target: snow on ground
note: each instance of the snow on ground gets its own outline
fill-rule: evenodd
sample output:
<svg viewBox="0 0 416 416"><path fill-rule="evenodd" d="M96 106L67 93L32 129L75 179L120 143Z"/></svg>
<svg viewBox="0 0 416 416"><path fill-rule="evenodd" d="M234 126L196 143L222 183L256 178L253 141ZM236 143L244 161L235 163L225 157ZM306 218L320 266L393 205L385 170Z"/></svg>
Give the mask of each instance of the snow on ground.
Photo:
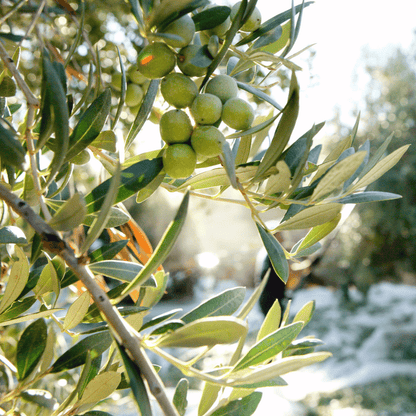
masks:
<svg viewBox="0 0 416 416"><path fill-rule="evenodd" d="M342 388L365 384L397 375L410 375L416 379L416 287L386 283L380 283L371 287L366 300L359 292L351 291L352 304L343 304L339 292L320 287L298 291L294 294L290 312L294 314L305 304L311 300L315 300L316 308L313 318L300 336L313 335L326 343L319 349L333 352L333 357L324 362L284 376L289 385L284 387L263 389L263 398L254 416L270 414L270 409L279 409L279 416L301 416L307 413L299 403L310 393L337 391ZM193 308L213 294L234 286L232 282L223 282L217 285L207 281L197 287L194 299L180 305L172 302L161 303L152 313L156 315L178 307L183 308L184 312ZM186 416L196 416L200 394L198 391L190 391L188 396L189 406ZM248 317L250 329L258 329L263 319L260 309L256 307ZM155 405L155 415L161 414ZM130 414L123 413L124 416L134 416L134 412ZM167 375L170 371L163 363ZM250 290L245 297L249 298ZM345 412L350 415L356 414Z"/></svg>

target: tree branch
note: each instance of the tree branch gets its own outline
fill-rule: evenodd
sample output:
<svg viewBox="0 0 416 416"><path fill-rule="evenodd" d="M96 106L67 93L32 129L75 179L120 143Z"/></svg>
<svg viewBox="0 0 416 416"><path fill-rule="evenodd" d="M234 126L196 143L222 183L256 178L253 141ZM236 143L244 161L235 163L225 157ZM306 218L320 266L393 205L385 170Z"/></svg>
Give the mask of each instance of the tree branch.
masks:
<svg viewBox="0 0 416 416"><path fill-rule="evenodd" d="M12 209L29 223L32 227L41 237L45 250L46 250L63 258L67 265L82 282L90 293L99 309L105 317L117 340L130 354L132 359L140 369L147 382L151 392L158 402L166 416L179 416L179 414L169 399L166 394L166 390L161 379L155 371L152 364L140 344L141 338L139 334L131 329L111 303L107 295L99 286L95 281L92 272L76 258L73 251L54 229L47 224L40 216L36 214L26 202L15 195L3 185L0 184L0 198L6 202Z"/></svg>

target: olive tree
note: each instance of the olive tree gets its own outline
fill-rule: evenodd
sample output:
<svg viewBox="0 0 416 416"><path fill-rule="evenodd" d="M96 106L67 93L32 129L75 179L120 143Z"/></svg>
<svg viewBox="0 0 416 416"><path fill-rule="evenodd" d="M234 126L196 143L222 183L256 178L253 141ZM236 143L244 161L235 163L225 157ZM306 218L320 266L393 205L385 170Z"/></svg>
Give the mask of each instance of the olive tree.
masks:
<svg viewBox="0 0 416 416"><path fill-rule="evenodd" d="M322 342L301 332L313 315L313 300L292 316L275 303L250 342L247 316L260 296L267 277L246 300L244 287L226 290L181 316L177 309L159 316L149 315L164 293L170 275L162 268L186 220L190 198L208 198L244 205L249 211L279 279L288 281L289 263L319 250L320 241L337 226L343 205L398 198L398 194L364 191L366 187L395 165L406 150L406 145L385 156L386 144L382 144L370 159L368 143L356 149L354 141L358 123L330 154L320 158L320 147L312 144L324 123L314 125L299 138L292 137L299 110L298 65L293 61L301 51L292 52L308 2L290 8L262 23L255 0L244 0L230 7L212 5L206 0L132 0L118 4L57 1L53 8L42 2L19 0L1 6L0 56L3 64L0 80L1 227L0 232L2 275L5 285L0 302L2 376L0 412L63 415L106 415L102 402L116 390L130 392L143 416L151 415L150 394L154 396L165 415L185 415L188 377L204 382L199 415L252 414L261 398L259 388L285 385L284 374L328 358L330 353L314 350ZM132 219L122 203L132 196L139 205L160 189L184 195L174 217L154 250L140 226ZM184 373L171 400L167 395L164 383L148 356L150 350ZM112 36L101 42L102 23L114 24L118 15L125 38L108 56ZM234 353L213 369L199 363L215 346L230 344ZM289 252L272 236L276 231L305 229L305 236ZM277 103L271 94L283 68L290 79L286 103ZM264 212L274 210L281 223L274 230L268 229L262 218ZM155 148L142 153L136 144L141 136L151 137ZM193 358L186 361L175 352L178 347L193 350ZM55 387L60 377L68 381L64 396ZM93 246L106 229L110 242ZM160 136L155 139L149 123L158 123ZM122 302L128 295L135 302L128 307ZM110 291L103 277L114 282ZM101 22L92 20L92 12Z"/></svg>

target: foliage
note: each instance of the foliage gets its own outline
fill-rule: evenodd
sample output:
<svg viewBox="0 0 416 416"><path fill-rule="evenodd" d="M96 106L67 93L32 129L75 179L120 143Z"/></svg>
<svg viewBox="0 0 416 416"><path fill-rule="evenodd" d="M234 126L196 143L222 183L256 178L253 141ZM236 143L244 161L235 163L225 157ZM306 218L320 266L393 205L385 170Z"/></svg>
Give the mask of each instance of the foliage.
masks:
<svg viewBox="0 0 416 416"><path fill-rule="evenodd" d="M203 9L207 0L164 1L136 0L114 6L79 3L72 5L63 0L53 7L20 1L5 8L0 35L0 55L4 64L0 79L0 138L2 219L0 237L6 287L0 302L0 323L5 328L1 359L5 369L0 404L3 409L56 415L103 414L92 410L117 389L130 389L143 416L151 414L149 393L153 394L167 416L186 412L187 381L180 380L172 403L145 351L153 351L188 376L205 382L199 410L199 415L253 414L261 398L260 387L285 385L282 375L328 358L328 352L314 352L314 338L296 338L310 320L314 309L311 301L290 321L288 307L279 326L276 321L276 305L258 330L257 343L244 349L248 332L247 315L258 300L266 279L246 301L244 288L233 288L217 295L180 317L178 309L155 318L146 317L163 295L169 277L162 265L180 234L188 212L189 198L225 199L248 207L278 276L286 282L289 262L319 249L319 241L336 227L343 204L398 198L398 194L363 191L369 185L394 166L408 148L404 146L385 156L386 141L370 159L368 146L353 147L356 129L323 160L319 160L319 147L313 147L313 139L324 124L315 125L298 139L292 137L299 110L300 91L295 72L300 69L293 61L298 52L291 54L308 1L279 14L251 33L240 31L255 8L256 1L242 1L230 20L230 7ZM184 177L178 168L169 173L165 157L170 144L156 141L151 151L139 153L138 138L148 136L149 119L156 123L167 107L160 97L158 77L165 75L164 62L147 51L161 50L169 59L168 74L172 60L203 90L209 79L226 73L238 87L237 92L246 102L244 114L257 115L252 124L244 120L244 130L232 131L218 120L213 123L224 133L219 156L198 159L198 163ZM128 214L122 202L134 195L139 204L160 188L185 194L174 218L154 251L139 225ZM232 344L235 350L230 360L215 368L198 368L200 361L215 345ZM170 25L183 16L191 16L196 32L190 49L185 50L164 45L185 40ZM107 59L111 41L110 32L101 28L112 24L120 7L120 23L126 25L124 45L131 46L135 54L124 48L113 49L111 66ZM281 105L268 95L277 71L284 67L291 72L287 103ZM310 229L305 238L287 252L272 235L277 230ZM43 387L52 376L68 379L68 388L61 394L52 395ZM267 230L261 213L274 209L285 213L276 230ZM139 106L127 108L124 103L131 84L139 85L143 94ZM194 358L185 362L171 351L177 347L194 349ZM110 243L91 249L105 228L110 238ZM82 171L102 171L89 183ZM117 282L109 291L102 276ZM135 301L132 307L121 302L129 295ZM77 286L77 300L65 288ZM72 341L62 349L63 332ZM232 198L222 197L227 188L233 188ZM187 137L180 142L194 152ZM129 64L132 55L137 57L137 66ZM126 35L132 26L134 43ZM13 333L18 338L17 345L9 341Z"/></svg>

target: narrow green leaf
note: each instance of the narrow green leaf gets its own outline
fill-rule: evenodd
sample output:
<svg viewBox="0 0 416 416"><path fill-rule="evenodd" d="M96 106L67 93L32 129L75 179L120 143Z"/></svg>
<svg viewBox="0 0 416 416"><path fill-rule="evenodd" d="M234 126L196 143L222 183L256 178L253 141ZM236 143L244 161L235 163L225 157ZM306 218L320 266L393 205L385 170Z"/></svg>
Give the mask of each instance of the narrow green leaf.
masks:
<svg viewBox="0 0 416 416"><path fill-rule="evenodd" d="M6 75L0 83L0 97L12 97L16 94L16 90L17 90L15 81L9 76Z"/></svg>
<svg viewBox="0 0 416 416"><path fill-rule="evenodd" d="M272 306L269 310L263 322L257 335L257 342L261 340L270 334L276 331L280 326L281 313L281 309L280 304L278 299L276 299Z"/></svg>
<svg viewBox="0 0 416 416"><path fill-rule="evenodd" d="M114 258L127 244L129 240L121 240L119 241L115 241L102 246L98 249L95 250L89 254L90 262L92 263L104 260L110 260Z"/></svg>
<svg viewBox="0 0 416 416"><path fill-rule="evenodd" d="M132 143L137 136L150 114L153 107L153 104L159 89L160 79L152 79L149 84L148 88L136 117L132 124L127 136L125 146L125 150L129 149Z"/></svg>
<svg viewBox="0 0 416 416"><path fill-rule="evenodd" d="M143 202L151 196L159 187L162 184L166 174L163 172L157 176L144 188L138 191L136 199L136 202L139 204Z"/></svg>
<svg viewBox="0 0 416 416"><path fill-rule="evenodd" d="M116 207L111 207L107 220L104 224L104 228L106 229L110 228L114 228L124 224L128 222L131 218L128 213L121 209ZM83 221L83 224L91 227L94 222L98 216L100 211L93 213L86 216Z"/></svg>
<svg viewBox="0 0 416 416"><path fill-rule="evenodd" d="M353 204L380 201L398 199L402 198L402 196L398 194L386 192L372 191L366 191L368 192L363 192L350 195L342 198L336 201L337 203L348 204L350 203Z"/></svg>
<svg viewBox="0 0 416 416"><path fill-rule="evenodd" d="M29 263L27 258L23 251L19 246L15 246L15 254L17 258L12 265L4 295L3 296L0 303L0 313L6 310L19 296L25 287L28 280L29 274Z"/></svg>
<svg viewBox="0 0 416 416"><path fill-rule="evenodd" d="M214 412L211 416L251 416L255 412L260 401L262 397L262 392L254 392L249 395L241 399L236 400L229 402L226 406L222 407Z"/></svg>
<svg viewBox="0 0 416 416"><path fill-rule="evenodd" d="M110 110L111 102L111 93L109 89L106 89L101 95L96 98L81 117L69 138L69 144L68 151L65 157L65 161L69 161L87 147L97 138L103 127L107 119Z"/></svg>
<svg viewBox="0 0 416 416"><path fill-rule="evenodd" d="M332 354L328 352L318 352L316 353L312 353L299 356L287 357L257 368L240 376L236 375L236 377L232 383L232 385L251 384L266 381L293 371L295 371L301 368L324 360L332 356Z"/></svg>
<svg viewBox="0 0 416 416"><path fill-rule="evenodd" d="M224 167L227 174L227 176L231 185L234 189L238 189L237 176L236 177L235 165L235 161L229 143L225 140L222 146L222 155L220 155L220 159L221 159Z"/></svg>
<svg viewBox="0 0 416 416"><path fill-rule="evenodd" d="M64 320L63 327L64 330L69 330L81 323L83 319L87 312L90 305L90 296L88 292L84 292L73 302L69 308Z"/></svg>
<svg viewBox="0 0 416 416"><path fill-rule="evenodd" d="M295 316L293 320L293 323L299 322L303 322L303 326L306 326L307 324L311 319L315 309L315 301L310 301L302 307L302 308Z"/></svg>
<svg viewBox="0 0 416 416"><path fill-rule="evenodd" d="M304 209L286 221L282 223L275 229L276 231L285 230L290 230L310 228L319 225L323 224L332 220L340 213L343 204L335 203L329 203L327 204L317 205Z"/></svg>
<svg viewBox="0 0 416 416"><path fill-rule="evenodd" d="M36 302L36 298L33 296L22 299L20 299L12 303L12 305L4 312L0 315L0 323L10 320L11 320L17 317L31 308L32 305Z"/></svg>
<svg viewBox="0 0 416 416"><path fill-rule="evenodd" d="M304 238L301 243L298 247L295 253L297 253L303 250L312 246L321 240L336 228L341 218L341 213L340 213L330 221L312 228Z"/></svg>
<svg viewBox="0 0 416 416"><path fill-rule="evenodd" d="M203 346L212 346L220 344L228 344L236 342L247 333L247 323L237 318L229 316L230 317L216 317L202 318L186 325L167 335L161 337L155 344L159 347L172 347L195 348Z"/></svg>
<svg viewBox="0 0 416 416"><path fill-rule="evenodd" d="M241 137L237 153L235 159L235 165L238 166L238 165L247 163L248 159L249 159L251 147L252 138L251 134L247 136L243 136Z"/></svg>
<svg viewBox="0 0 416 416"><path fill-rule="evenodd" d="M53 264L48 255L45 254L48 262L43 269L41 273L37 283L33 290L35 294L38 298L49 292L54 292L56 296L56 300L58 298L60 290L60 283L57 276L56 270Z"/></svg>
<svg viewBox="0 0 416 416"><path fill-rule="evenodd" d="M261 178L266 172L266 171L276 163L283 152L290 138L296 123L299 111L299 87L295 73L293 70L290 87L288 102L283 110L283 114L277 127L271 143L264 156L259 166L254 179L257 180Z"/></svg>
<svg viewBox="0 0 416 416"><path fill-rule="evenodd" d="M146 386L145 385L140 370L127 354L123 346L122 346L117 343L118 349L122 358L126 372L126 377L128 381L133 394L140 411L141 416L152 416L152 412L149 398Z"/></svg>
<svg viewBox="0 0 416 416"><path fill-rule="evenodd" d="M27 327L22 334L17 344L16 360L16 364L18 372L18 376L19 380L24 380L35 369L39 362L46 347L47 335L47 327L44 319L38 319Z"/></svg>
<svg viewBox="0 0 416 416"><path fill-rule="evenodd" d="M278 193L284 193L288 191L291 184L291 173L289 168L287 164L283 160L279 160L276 165L277 173L272 175L268 178L266 188L264 192L266 195L270 195Z"/></svg>
<svg viewBox="0 0 416 416"><path fill-rule="evenodd" d="M93 263L88 266L91 271L96 274L100 274L125 282L132 282L144 268L144 266L137 263L127 261L117 260L104 260L97 262ZM152 286L156 285L153 282Z"/></svg>
<svg viewBox="0 0 416 416"><path fill-rule="evenodd" d="M3 322L0 325L2 327L24 322L28 321L32 321L36 319L52 315L62 310L63 309L57 308L53 308L51 309L45 310L41 312L29 314L18 317L18 318Z"/></svg>
<svg viewBox="0 0 416 416"><path fill-rule="evenodd" d="M283 248L275 237L267 231L260 225L256 223L260 235L269 257L274 270L280 279L285 283L287 282L289 275L289 268Z"/></svg>
<svg viewBox="0 0 416 416"><path fill-rule="evenodd" d="M65 89L60 76L54 66L45 54L42 59L43 65L43 74L45 81L45 87L44 91L47 96L45 103L46 107L42 113L42 117L52 118L53 122L53 129L55 136L52 149L55 154L49 167L49 175L46 181L46 187L50 184L60 169L64 162L69 143L69 115Z"/></svg>
<svg viewBox="0 0 416 416"><path fill-rule="evenodd" d="M297 322L279 329L257 342L246 354L246 355L239 360L233 370L234 373L244 369L261 364L275 357L289 345L298 335L304 326L302 322Z"/></svg>
<svg viewBox="0 0 416 416"><path fill-rule="evenodd" d="M88 232L85 240L80 249L80 253L85 253L93 243L96 239L97 240L106 226L106 225L111 213L111 209L114 203L118 193L118 188L120 183L121 171L121 166L118 161L116 169L112 176L109 187L106 194L98 215Z"/></svg>
<svg viewBox="0 0 416 416"><path fill-rule="evenodd" d="M144 30L144 21L142 11L139 5L139 4L138 0L129 0L130 5L131 7L132 13L136 20L142 33Z"/></svg>
<svg viewBox="0 0 416 416"><path fill-rule="evenodd" d="M271 125L276 119L280 114L277 114L277 115L271 118L267 119L263 122L258 124L252 125L249 129L241 131L231 134L226 137L226 139L236 138L253 134L255 134L265 129Z"/></svg>
<svg viewBox="0 0 416 416"><path fill-rule="evenodd" d="M146 186L159 174L162 169L163 165L161 158L157 158L152 160L143 160L121 171L121 178L116 199L115 198L114 204L125 200ZM106 195L111 185L111 178L110 178L92 190L85 198L88 213L93 213L99 211L103 204Z"/></svg>
<svg viewBox="0 0 416 416"><path fill-rule="evenodd" d="M403 155L407 150L410 145L405 145L396 150L381 160L367 173L363 176L361 178L357 183L352 185L347 191L349 193L353 192L353 191L367 186L375 181L394 166L396 165Z"/></svg>
<svg viewBox="0 0 416 416"><path fill-rule="evenodd" d="M278 376L271 379L260 382L249 384L238 384L238 382L234 382L233 384L236 388L243 389L241 388L248 389L258 389L266 387L280 387L288 385L288 383L282 378ZM287 350L286 348L285 353Z"/></svg>
<svg viewBox="0 0 416 416"><path fill-rule="evenodd" d="M121 86L120 97L117 109L116 114L111 124L111 129L114 130L117 124L124 106L127 88L126 73L121 54L119 49L118 46L116 46L118 54L119 62L121 70ZM115 149L116 142L116 137L114 133L114 146ZM113 149L114 153L117 150ZM95 139L93 143L96 141Z"/></svg>
<svg viewBox="0 0 416 416"><path fill-rule="evenodd" d="M57 210L52 218L49 222L49 225L53 228L58 231L69 231L75 228L82 223L86 214L86 209L85 202L83 198L79 193L76 193Z"/></svg>
<svg viewBox="0 0 416 416"><path fill-rule="evenodd" d="M192 18L195 24L195 30L197 31L208 30L216 27L224 22L230 14L231 10L228 6L216 6L209 9L203 10L202 12L195 14Z"/></svg>
<svg viewBox="0 0 416 416"><path fill-rule="evenodd" d="M311 200L316 201L328 195L335 190L342 186L359 167L366 156L366 152L358 152L347 157L332 167L323 177L315 189L311 197Z"/></svg>
<svg viewBox="0 0 416 416"><path fill-rule="evenodd" d="M180 416L184 416L185 414L188 403L187 399L187 395L189 384L188 380L184 378L182 378L177 384L173 398L173 403L177 410Z"/></svg>
<svg viewBox="0 0 416 416"><path fill-rule="evenodd" d="M203 387L202 394L199 404L198 409L198 416L203 416L212 406L215 402L222 388L221 385L205 382Z"/></svg>
<svg viewBox="0 0 416 416"><path fill-rule="evenodd" d="M237 84L239 88L244 90L252 94L262 100L267 102L277 109L277 110L282 111L283 107L281 106L271 97L257 88L250 84L238 81Z"/></svg>
<svg viewBox="0 0 416 416"><path fill-rule="evenodd" d="M121 380L121 374L115 371L107 371L97 375L97 376L92 379L86 387L83 394L81 398L74 406L80 406L88 404L94 404L106 398L112 394L115 390L119 384Z"/></svg>
<svg viewBox="0 0 416 416"><path fill-rule="evenodd" d="M0 159L3 165L9 165L14 166L20 169L25 170L28 165L28 158L26 157L26 153L21 143L17 140L15 132L10 129L6 124L7 123L0 122L0 139L1 143L0 150Z"/></svg>
<svg viewBox="0 0 416 416"><path fill-rule="evenodd" d="M213 297L207 300L180 318L183 322L188 323L204 317L208 317L226 315L232 315L241 305L244 300L246 291L244 287L235 287L237 288L228 289Z"/></svg>
<svg viewBox="0 0 416 416"><path fill-rule="evenodd" d="M176 314L181 311L183 310L181 309L175 309L157 316L153 318L141 326L140 331L142 331L148 328L156 325L164 321L169 319Z"/></svg>
<svg viewBox="0 0 416 416"><path fill-rule="evenodd" d="M165 334L167 332L171 332L176 330L185 325L185 323L181 320L177 319L173 319L165 323L154 330L150 333L150 336L153 336Z"/></svg>
<svg viewBox="0 0 416 416"><path fill-rule="evenodd" d="M107 332L103 332L101 333L95 334L83 339L68 350L55 361L51 368L51 373L55 373L78 367L79 366L84 364L89 350L93 359L100 355L109 348L112 342L112 336Z"/></svg>
<svg viewBox="0 0 416 416"><path fill-rule="evenodd" d="M175 243L181 231L186 218L189 201L189 192L187 192L184 197L173 220L168 227L155 250L141 271L136 277L125 289L121 296L125 296L137 287L143 284L157 269L163 262L169 254Z"/></svg>
<svg viewBox="0 0 416 416"><path fill-rule="evenodd" d="M0 244L28 244L28 242L24 233L19 227L15 226L6 226L0 229Z"/></svg>

